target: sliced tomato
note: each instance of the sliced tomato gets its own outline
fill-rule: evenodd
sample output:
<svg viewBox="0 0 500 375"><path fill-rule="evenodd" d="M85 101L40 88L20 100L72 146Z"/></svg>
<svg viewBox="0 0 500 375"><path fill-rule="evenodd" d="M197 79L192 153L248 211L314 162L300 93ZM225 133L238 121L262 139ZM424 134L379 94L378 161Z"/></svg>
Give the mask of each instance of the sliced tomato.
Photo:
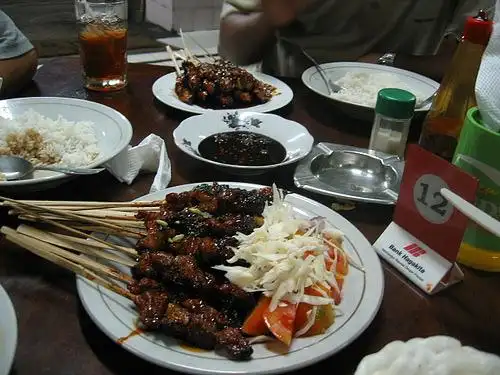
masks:
<svg viewBox="0 0 500 375"><path fill-rule="evenodd" d="M303 328L307 323L308 321L309 311L311 311L313 306L305 303L299 303L298 307L297 308L295 322L294 328L294 332L296 332Z"/></svg>
<svg viewBox="0 0 500 375"><path fill-rule="evenodd" d="M326 293L326 297L333 298L332 289L333 288L328 289L319 285L309 287L305 288L304 293L311 296L325 297L325 291Z"/></svg>
<svg viewBox="0 0 500 375"><path fill-rule="evenodd" d="M331 259L326 259L326 266L327 270L331 271L334 261L336 264L336 273L343 275L347 275L349 266L347 258L345 254L341 251L337 251L330 249L328 253ZM337 255L338 259L336 261L335 258Z"/></svg>
<svg viewBox="0 0 500 375"><path fill-rule="evenodd" d="M304 336L312 336L322 334L326 332L330 326L334 323L335 319L334 309L333 309L332 305L322 305L317 307L317 311L315 321L313 325Z"/></svg>
<svg viewBox="0 0 500 375"><path fill-rule="evenodd" d="M335 301L335 305L339 305L341 303L342 297L342 290L344 282L344 278L341 274L336 276L336 281L339 289L338 290L332 287L331 290L331 298Z"/></svg>
<svg viewBox="0 0 500 375"><path fill-rule="evenodd" d="M289 346L292 340L295 324L297 305L286 302L280 302L279 306L273 311L267 309L264 313L264 320L268 328L275 337L280 341Z"/></svg>
<svg viewBox="0 0 500 375"><path fill-rule="evenodd" d="M262 295L257 305L251 313L246 319L242 327L242 331L246 334L252 336L257 336L266 334L269 331L266 324L264 320L264 313L269 309L269 305L271 300L269 297Z"/></svg>
<svg viewBox="0 0 500 375"><path fill-rule="evenodd" d="M338 261L337 259L336 272L337 273L344 276L348 274L348 270L349 266L348 261L346 254L340 251L337 251Z"/></svg>

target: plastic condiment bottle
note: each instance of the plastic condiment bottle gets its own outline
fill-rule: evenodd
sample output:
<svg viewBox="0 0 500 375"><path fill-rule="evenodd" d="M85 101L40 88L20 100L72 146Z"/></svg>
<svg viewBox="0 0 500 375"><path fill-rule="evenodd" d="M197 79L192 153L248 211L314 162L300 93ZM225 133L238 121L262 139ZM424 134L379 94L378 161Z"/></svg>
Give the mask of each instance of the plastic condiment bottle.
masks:
<svg viewBox="0 0 500 375"><path fill-rule="evenodd" d="M455 53L449 68L442 81L432 106L424 122L419 144L429 151L451 162L467 111L472 107L476 106L475 91L475 84L482 57L492 32L493 25L492 21L488 20L485 12L481 11L476 17L468 17L465 25L463 37Z"/></svg>
<svg viewBox="0 0 500 375"><path fill-rule="evenodd" d="M397 155L402 159L404 155L410 126L414 113L416 98L412 93L404 90L393 88L386 88L379 91L375 109L375 116L369 145L369 149L391 154Z"/></svg>

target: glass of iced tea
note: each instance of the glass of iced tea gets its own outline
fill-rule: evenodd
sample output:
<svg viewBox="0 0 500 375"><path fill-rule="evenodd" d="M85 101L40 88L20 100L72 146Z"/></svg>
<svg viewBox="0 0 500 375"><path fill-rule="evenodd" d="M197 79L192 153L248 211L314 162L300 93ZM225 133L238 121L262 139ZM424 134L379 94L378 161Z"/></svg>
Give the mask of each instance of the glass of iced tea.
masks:
<svg viewBox="0 0 500 375"><path fill-rule="evenodd" d="M75 9L78 26L78 32L80 55L83 68L84 84L87 89L99 91L113 91L121 89L127 85L127 0L75 0Z"/></svg>

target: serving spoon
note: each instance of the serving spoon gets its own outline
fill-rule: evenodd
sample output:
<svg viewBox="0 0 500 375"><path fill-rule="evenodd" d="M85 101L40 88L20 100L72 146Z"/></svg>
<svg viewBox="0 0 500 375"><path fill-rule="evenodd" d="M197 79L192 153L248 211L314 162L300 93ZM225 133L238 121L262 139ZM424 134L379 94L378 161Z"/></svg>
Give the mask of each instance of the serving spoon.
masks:
<svg viewBox="0 0 500 375"><path fill-rule="evenodd" d="M89 169L85 168L70 168L50 166L41 165L36 167L32 163L25 159L17 156L0 156L0 180L3 179L8 181L21 179L36 170L47 170L57 172L59 172L70 175L90 175L102 172L105 168L93 168Z"/></svg>

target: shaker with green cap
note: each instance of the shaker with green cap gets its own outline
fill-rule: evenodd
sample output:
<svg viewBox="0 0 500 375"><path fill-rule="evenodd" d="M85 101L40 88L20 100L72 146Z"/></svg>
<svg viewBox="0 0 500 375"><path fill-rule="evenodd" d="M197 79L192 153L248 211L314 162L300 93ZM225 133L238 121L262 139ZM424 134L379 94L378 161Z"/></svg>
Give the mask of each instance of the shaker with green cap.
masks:
<svg viewBox="0 0 500 375"><path fill-rule="evenodd" d="M401 89L393 88L386 88L379 91L375 109L375 117L370 140L369 149L397 155L403 159L405 150L410 126L414 113L416 98L412 93Z"/></svg>

